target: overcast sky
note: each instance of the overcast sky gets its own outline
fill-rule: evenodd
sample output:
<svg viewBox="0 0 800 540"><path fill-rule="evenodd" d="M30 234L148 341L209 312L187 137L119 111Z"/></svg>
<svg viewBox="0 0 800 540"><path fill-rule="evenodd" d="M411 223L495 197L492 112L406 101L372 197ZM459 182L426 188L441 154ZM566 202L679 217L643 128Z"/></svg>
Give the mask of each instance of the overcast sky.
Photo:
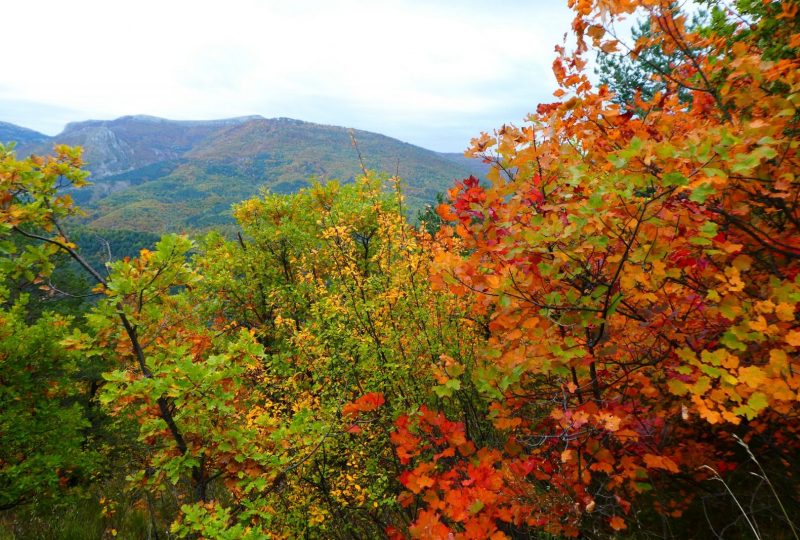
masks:
<svg viewBox="0 0 800 540"><path fill-rule="evenodd" d="M473 136L507 122L519 123L539 102L551 100L555 84L550 67L554 57L553 49L569 28L571 18L565 0L388 0L137 0L129 3L106 0L9 0L3 7L3 55L0 72L0 119L51 134L59 133L68 121L111 118L131 114L147 114L175 119L208 119L257 114L267 117L281 116L375 131L438 151L462 151Z"/></svg>

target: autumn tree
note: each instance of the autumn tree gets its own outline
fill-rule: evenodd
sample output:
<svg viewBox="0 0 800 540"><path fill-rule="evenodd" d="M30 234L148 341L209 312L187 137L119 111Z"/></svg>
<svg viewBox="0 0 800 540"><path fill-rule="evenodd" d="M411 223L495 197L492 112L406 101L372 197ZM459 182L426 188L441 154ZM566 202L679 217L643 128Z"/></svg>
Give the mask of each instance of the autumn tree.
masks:
<svg viewBox="0 0 800 540"><path fill-rule="evenodd" d="M247 332L221 341L210 339L208 325L192 317L190 308L177 315L174 310L184 308L178 289L190 287L195 276L186 263L185 252L192 244L182 237L165 237L154 252L144 250L136 261L119 261L108 276L86 261L68 235L62 222L80 211L73 205L68 190L86 185L79 150L59 146L54 157L17 160L13 152L1 147L0 223L4 249L2 302L12 298L13 304L3 307L2 358L4 370L0 395L3 405L2 504L5 508L34 500L103 472L97 467L97 447L91 437L89 409L97 406L97 395L111 413L139 424L140 451L129 455L122 472L131 472L134 486L159 496L169 484L177 504L203 502L209 499L209 485L225 453L206 459L206 449L256 433L241 434L216 421L244 385L242 379L261 350ZM10 295L6 279L23 279L46 288L53 269L52 257L59 252L73 259L96 285L96 291L107 297L95 306L82 325L73 325L71 320L45 313L32 324L26 321L25 295ZM81 381L78 374L96 370L100 365L107 383L99 385L95 379ZM259 445L249 440L247 450L257 453ZM29 241L19 250L15 237ZM246 453L236 454L244 461Z"/></svg>
<svg viewBox="0 0 800 540"><path fill-rule="evenodd" d="M53 258L58 249L54 244L28 241L33 237L48 233L50 223L43 216L47 214L63 216L70 212L68 198L56 194L54 187L59 179L66 183L82 184L85 174L79 168L79 154L61 147L51 159L17 159L12 148L0 145L0 308L0 460L0 510L10 510L36 502L56 501L80 493L103 465L101 454L93 439L90 405L92 391L87 369L80 357L60 344L60 340L70 336L74 322L72 318L31 308L30 297L46 285L54 267ZM28 196L32 190L40 191L44 196L37 200Z"/></svg>
<svg viewBox="0 0 800 540"><path fill-rule="evenodd" d="M797 531L789 508L800 505L796 486L800 331L798 324L800 235L798 205L798 2L738 2L734 8L712 2L712 24L694 30L672 2L650 0L645 2L573 0L576 46L571 52L559 46L554 71L560 86L553 103L539 105L523 127L508 126L475 139L468 153L494 164L488 187L471 178L458 184L438 212L449 224L441 229L433 286L463 296L476 314L488 315L490 335L475 374L475 385L485 388L495 428L505 434L502 445L475 445L461 424L429 410L399 418L397 447L409 467L403 480L412 503L422 507L408 533L423 538L516 537L537 529L570 536L627 530L694 536L705 507L711 532L731 525L744 535L759 531ZM674 59L668 72L655 71L656 93L634 97L634 108L622 107L607 86L594 87L585 69L590 49L624 52L634 59L653 46ZM626 50L609 31L613 22L636 13L646 18L650 30ZM756 488L764 505L744 507L737 502ZM707 491L718 493L711 501L696 495Z"/></svg>
<svg viewBox="0 0 800 540"><path fill-rule="evenodd" d="M255 411L278 428L287 451L302 457L281 476L281 491L268 496L276 517L271 530L289 535L308 534L340 538L380 536L390 523L410 523L410 514L397 503L401 463L389 438L397 415L432 400L457 400L467 412L473 403L469 381L462 388L457 364L471 366L478 328L449 296L431 292L427 278L431 261L430 236L407 223L397 179L381 179L370 173L351 184L317 184L294 195L269 194L238 204L234 213L243 232L233 241L212 234L203 240L195 264L204 277L196 292L211 300L202 304L207 319L215 321L222 332L246 327L266 350L260 376L265 397Z"/></svg>

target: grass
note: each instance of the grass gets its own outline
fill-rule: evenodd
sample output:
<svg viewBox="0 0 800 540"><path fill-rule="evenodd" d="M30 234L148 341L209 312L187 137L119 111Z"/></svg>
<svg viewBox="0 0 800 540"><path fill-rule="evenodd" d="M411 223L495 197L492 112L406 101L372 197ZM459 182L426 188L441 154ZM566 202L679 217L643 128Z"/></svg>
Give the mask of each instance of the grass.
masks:
<svg viewBox="0 0 800 540"><path fill-rule="evenodd" d="M155 538L147 513L128 505L119 505L113 518L104 516L100 504L93 500L76 500L69 503L53 504L34 504L18 509L12 513L0 516L0 540L103 540L111 538L122 539L143 539ZM159 538L165 538L163 531Z"/></svg>

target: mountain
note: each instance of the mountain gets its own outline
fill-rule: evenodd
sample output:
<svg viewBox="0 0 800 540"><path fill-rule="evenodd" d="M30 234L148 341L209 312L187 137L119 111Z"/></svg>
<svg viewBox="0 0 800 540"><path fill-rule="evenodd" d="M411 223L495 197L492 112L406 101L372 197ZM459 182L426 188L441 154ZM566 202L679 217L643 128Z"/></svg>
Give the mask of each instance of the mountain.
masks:
<svg viewBox="0 0 800 540"><path fill-rule="evenodd" d="M33 153L46 153L54 143L83 146L84 155L95 180L131 171L157 163L178 159L185 153L217 131L259 117L246 117L208 121L175 121L144 115L136 115L105 121L92 120L68 123L63 132L51 139L35 145L26 145L20 148Z"/></svg>
<svg viewBox="0 0 800 540"><path fill-rule="evenodd" d="M478 159L468 157L461 153L439 153L440 156L457 164L471 171L473 175L479 178L485 178L491 168L490 164L485 163Z"/></svg>
<svg viewBox="0 0 800 540"><path fill-rule="evenodd" d="M0 121L0 143L16 142L20 145L27 145L43 143L49 140L48 136L33 130L5 122Z"/></svg>
<svg viewBox="0 0 800 540"><path fill-rule="evenodd" d="M351 131L367 168L403 177L409 209L413 210L433 201L436 193L446 191L456 179L482 172L482 164L475 162L473 167L463 157L433 152L380 134L283 118L267 119L255 116L209 121L176 121L146 116L127 116L114 120L70 123L60 135L43 141L33 141L20 146L21 153L47 153L55 142L83 146L93 187L73 193L73 198L88 210L90 226L106 229L128 229L158 232L214 227L231 223L230 208L232 204L253 196L262 188L279 193L292 193L310 184L311 179L351 181L361 170L358 153L352 144Z"/></svg>

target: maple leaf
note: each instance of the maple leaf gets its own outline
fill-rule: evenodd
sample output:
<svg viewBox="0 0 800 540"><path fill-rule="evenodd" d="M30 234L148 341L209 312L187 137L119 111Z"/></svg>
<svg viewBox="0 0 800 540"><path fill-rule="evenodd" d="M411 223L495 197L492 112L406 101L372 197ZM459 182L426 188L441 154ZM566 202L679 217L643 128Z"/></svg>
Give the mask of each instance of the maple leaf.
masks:
<svg viewBox="0 0 800 540"><path fill-rule="evenodd" d="M451 537L451 532L449 528L441 522L439 516L435 511L423 510L420 513L414 523L408 528L413 538L436 540L447 540Z"/></svg>
<svg viewBox="0 0 800 540"><path fill-rule="evenodd" d="M376 410L385 403L385 399L382 393L378 392L372 392L363 395L354 401L345 405L342 409L342 416L355 416L363 412L368 412Z"/></svg>

